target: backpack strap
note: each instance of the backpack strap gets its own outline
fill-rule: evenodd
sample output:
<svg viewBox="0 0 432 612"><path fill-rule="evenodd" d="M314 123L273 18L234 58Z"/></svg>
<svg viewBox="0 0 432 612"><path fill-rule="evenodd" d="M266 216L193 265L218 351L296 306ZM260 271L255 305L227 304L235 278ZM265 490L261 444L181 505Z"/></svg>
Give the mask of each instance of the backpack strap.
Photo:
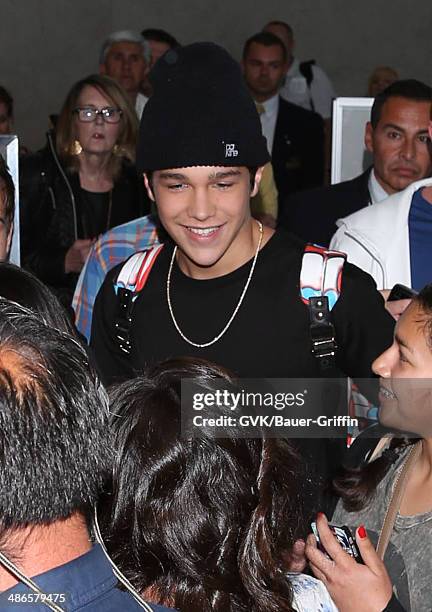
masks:
<svg viewBox="0 0 432 612"><path fill-rule="evenodd" d="M310 60L302 62L301 62L299 66L299 70L301 74L306 80L309 89L313 80L313 75L312 66L316 65L315 64L315 60Z"/></svg>
<svg viewBox="0 0 432 612"><path fill-rule="evenodd" d="M313 72L312 67L316 64L315 60L305 61L300 63L299 68L301 75L305 78L309 92L309 99L312 111L315 111L315 106L310 92L311 86L313 79Z"/></svg>
<svg viewBox="0 0 432 612"><path fill-rule="evenodd" d="M402 501L406 486L415 464L421 455L422 445L422 441L420 440L411 445L403 462L395 478L390 498L381 528L376 548L376 552L381 560L384 560L385 553L389 544L394 526ZM366 463L371 463L379 458L385 451L389 449L394 436L387 429L386 435L378 439L376 446L367 458ZM386 431L381 425L373 426L377 432ZM370 432L371 427L368 430L368 437Z"/></svg>
<svg viewBox="0 0 432 612"><path fill-rule="evenodd" d="M122 267L117 277L114 288L118 301L117 316L114 321L115 333L116 338L121 350L127 354L130 354L131 347L130 338L130 328L132 320L132 312L135 301L147 282L150 272L155 262L163 247L163 243L152 247L144 251L136 253L127 260Z"/></svg>
<svg viewBox="0 0 432 612"><path fill-rule="evenodd" d="M407 483L414 467L420 456L422 451L422 442L420 439L417 443L413 444L409 450L394 484L392 495L386 512L377 545L376 551L380 559L383 560L387 548L391 537L394 526L403 498Z"/></svg>
<svg viewBox="0 0 432 612"><path fill-rule="evenodd" d="M300 275L300 295L303 303L309 307L310 325L310 333L312 345L312 352L317 358L321 370L328 370L334 366L334 358L337 347L335 337L335 332L330 313L339 298L341 290L343 267L346 260L346 254L336 251L331 251L317 245L307 244L304 251Z"/></svg>

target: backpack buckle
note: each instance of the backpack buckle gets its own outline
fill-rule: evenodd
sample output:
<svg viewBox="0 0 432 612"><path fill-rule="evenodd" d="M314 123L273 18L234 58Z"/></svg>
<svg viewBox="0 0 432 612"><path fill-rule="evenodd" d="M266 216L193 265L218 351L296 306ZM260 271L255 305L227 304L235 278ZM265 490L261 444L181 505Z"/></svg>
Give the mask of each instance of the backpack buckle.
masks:
<svg viewBox="0 0 432 612"><path fill-rule="evenodd" d="M318 359L321 370L327 370L334 366L334 362L337 346L334 327L331 318L327 296L318 296L309 298L310 332L312 344L312 352Z"/></svg>
<svg viewBox="0 0 432 612"><path fill-rule="evenodd" d="M120 287L119 287L117 292L118 302L118 315L114 322L115 333L120 349L129 355L131 350L130 333L130 326L132 318L133 300L133 294L130 290Z"/></svg>

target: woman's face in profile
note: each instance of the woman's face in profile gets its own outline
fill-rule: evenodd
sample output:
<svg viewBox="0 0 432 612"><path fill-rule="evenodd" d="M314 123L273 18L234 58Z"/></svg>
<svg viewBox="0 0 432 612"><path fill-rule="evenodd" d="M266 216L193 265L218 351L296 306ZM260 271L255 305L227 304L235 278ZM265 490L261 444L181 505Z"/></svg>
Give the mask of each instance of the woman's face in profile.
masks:
<svg viewBox="0 0 432 612"><path fill-rule="evenodd" d="M432 347L428 337L429 331L426 326L427 322L431 320L431 315L426 315L414 300L397 322L393 344L389 349L376 359L372 366L375 373L381 376L380 406L379 419L383 425L405 431L415 432L425 438L432 437Z"/></svg>
<svg viewBox="0 0 432 612"><path fill-rule="evenodd" d="M107 123L100 113L98 114L93 121L87 122L80 121L76 113L74 116L76 139L80 142L83 152L90 154L104 154L111 153L119 137L122 126L122 117L118 123ZM83 89L78 99L77 108L91 108L97 110L101 110L105 108L116 108L116 105L96 88L87 84Z"/></svg>

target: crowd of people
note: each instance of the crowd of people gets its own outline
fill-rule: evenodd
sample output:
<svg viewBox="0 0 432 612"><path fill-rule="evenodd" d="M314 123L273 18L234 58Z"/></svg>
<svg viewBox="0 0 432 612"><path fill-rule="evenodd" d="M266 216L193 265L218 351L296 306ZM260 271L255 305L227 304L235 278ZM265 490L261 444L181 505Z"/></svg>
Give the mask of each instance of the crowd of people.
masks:
<svg viewBox="0 0 432 612"><path fill-rule="evenodd" d="M302 62L294 56L294 32L286 22L272 21L245 42L240 64L213 42L181 45L172 34L156 29L114 32L100 45L99 72L74 83L52 125L45 147L34 154L21 149L19 193L0 155L0 482L0 609L117 611L124 610L343 612L431 612L432 470L432 87L413 79L400 80L395 70L381 65L371 77L368 92L374 99L364 138L374 162L361 176L332 186L326 185L330 147L332 101L336 94L328 76L314 61ZM205 397L224 389L240 394L243 379L272 386L270 379L319 381L320 412L331 418L337 402L328 384L343 381L343 410L355 417L362 411L352 398L366 402L368 418L354 431L343 426L338 435L276 434L264 419L250 434L233 417L233 406L207 402L200 409L200 431L184 426L190 407L184 384L191 379ZM21 269L7 261L14 229L15 199L19 194ZM0 127L3 134L13 131L13 99L0 87Z"/></svg>

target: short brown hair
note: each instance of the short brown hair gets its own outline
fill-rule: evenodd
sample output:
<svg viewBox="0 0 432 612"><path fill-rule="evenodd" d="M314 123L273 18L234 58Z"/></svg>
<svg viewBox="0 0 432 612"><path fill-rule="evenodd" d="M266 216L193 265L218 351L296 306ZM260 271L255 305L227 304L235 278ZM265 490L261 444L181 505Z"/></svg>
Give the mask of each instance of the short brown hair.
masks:
<svg viewBox="0 0 432 612"><path fill-rule="evenodd" d="M283 41L271 32L264 31L256 34L250 37L246 42L244 46L242 56L244 61L248 60L247 59L250 48L253 43L262 45L266 47L277 46L281 49L282 53L283 62L287 62L287 50Z"/></svg>
<svg viewBox="0 0 432 612"><path fill-rule="evenodd" d="M7 166L2 156L0 154L0 192L3 197L3 205L5 221L7 230L9 230L14 219L15 205L15 187Z"/></svg>
<svg viewBox="0 0 432 612"><path fill-rule="evenodd" d="M72 146L75 139L73 113L77 106L79 97L82 91L87 85L95 88L112 102L114 106L122 110L121 123L122 127L118 141L119 155L112 155L111 170L113 177L119 174L122 156L134 162L138 129L138 120L134 109L129 101L127 95L123 90L114 80L107 76L94 74L83 79L74 84L67 96L60 113L56 128L56 143L57 153L68 168L72 170L78 170L78 160L72 153Z"/></svg>

